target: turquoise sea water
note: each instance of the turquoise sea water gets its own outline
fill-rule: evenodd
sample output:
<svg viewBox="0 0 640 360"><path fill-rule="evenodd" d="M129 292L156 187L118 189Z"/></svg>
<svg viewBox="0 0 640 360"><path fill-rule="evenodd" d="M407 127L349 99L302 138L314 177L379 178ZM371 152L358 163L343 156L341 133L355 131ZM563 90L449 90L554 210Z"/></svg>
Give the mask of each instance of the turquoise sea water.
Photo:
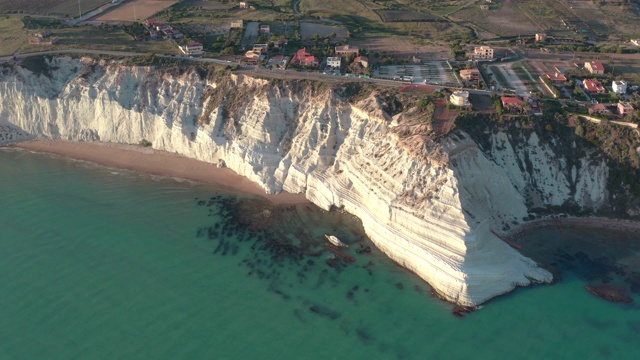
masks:
<svg viewBox="0 0 640 360"><path fill-rule="evenodd" d="M345 214L326 213L310 205L276 207L258 198L234 195L219 188L145 176L22 151L0 149L0 359L438 359L637 358L640 347L640 298L633 291L634 304L614 304L595 297L584 289L585 285L609 280L636 292L640 236L596 232L562 232L550 228L520 238L525 250L563 275L558 284L521 289L486 304L482 309L459 319L451 314L451 305L431 297L428 285L372 248L371 253L359 251L369 245L357 221ZM322 234L331 232L352 245L346 253L356 259L354 263L336 260L323 244Z"/></svg>

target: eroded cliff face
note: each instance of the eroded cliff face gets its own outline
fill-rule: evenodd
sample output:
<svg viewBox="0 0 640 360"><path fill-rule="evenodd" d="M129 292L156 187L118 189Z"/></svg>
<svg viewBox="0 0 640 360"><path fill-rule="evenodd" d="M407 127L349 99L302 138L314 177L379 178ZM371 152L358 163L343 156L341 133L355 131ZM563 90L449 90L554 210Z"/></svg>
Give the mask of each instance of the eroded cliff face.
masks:
<svg viewBox="0 0 640 360"><path fill-rule="evenodd" d="M491 135L490 147L481 149L465 132L458 131L437 144L422 135L419 115L409 111L390 117L375 92L354 104L341 100L340 90L299 82L275 82L243 76L229 75L213 80L203 80L195 73L172 75L143 67L125 67L112 62L59 58L53 60L51 78L17 67L3 70L0 77L0 131L15 134L19 131L43 139L137 143L144 139L151 141L154 148L170 151L208 162L221 163L262 186L268 194L284 191L300 193L322 208L341 207L360 218L369 237L386 254L427 281L445 299L461 305L474 306L520 286L551 280L551 274L520 254L489 232L522 223L533 207L548 203L561 204L569 200L588 209L596 209L606 202L607 168L603 160L582 158L579 166L569 162L533 134L516 142L503 132Z"/></svg>

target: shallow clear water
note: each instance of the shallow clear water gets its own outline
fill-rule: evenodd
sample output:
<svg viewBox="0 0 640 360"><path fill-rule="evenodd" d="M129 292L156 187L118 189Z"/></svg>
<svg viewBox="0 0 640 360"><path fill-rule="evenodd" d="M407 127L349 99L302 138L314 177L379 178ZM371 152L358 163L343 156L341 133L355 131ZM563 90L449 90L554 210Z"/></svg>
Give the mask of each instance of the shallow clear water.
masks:
<svg viewBox="0 0 640 360"><path fill-rule="evenodd" d="M234 195L219 188L145 176L27 152L2 150L0 159L0 359L144 358L155 359L280 359L287 358L416 359L507 358L530 359L638 358L640 327L639 297L631 292L636 304L614 304L595 297L584 289L585 284L612 280L632 289L637 266L639 237L605 232L564 232L544 230L522 236L523 249L563 274L559 284L521 289L484 305L483 309L459 319L451 314L451 306L430 296L428 285L389 260L373 247L370 253L358 251L370 245L358 223L351 216L324 212L310 205L276 207L258 198ZM323 233L333 233L352 246L343 252L356 259L354 263L339 260L324 246ZM580 250L596 261L572 260Z"/></svg>

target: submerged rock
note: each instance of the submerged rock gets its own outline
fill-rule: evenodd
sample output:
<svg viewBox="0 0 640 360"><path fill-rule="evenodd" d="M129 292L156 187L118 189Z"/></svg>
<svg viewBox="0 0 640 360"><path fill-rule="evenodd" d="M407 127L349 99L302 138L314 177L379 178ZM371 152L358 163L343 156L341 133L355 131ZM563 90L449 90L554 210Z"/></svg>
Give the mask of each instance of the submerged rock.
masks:
<svg viewBox="0 0 640 360"><path fill-rule="evenodd" d="M588 291L597 296L608 301L618 303L629 303L633 302L633 299L627 295L627 291L623 287L607 284L592 286L584 286Z"/></svg>

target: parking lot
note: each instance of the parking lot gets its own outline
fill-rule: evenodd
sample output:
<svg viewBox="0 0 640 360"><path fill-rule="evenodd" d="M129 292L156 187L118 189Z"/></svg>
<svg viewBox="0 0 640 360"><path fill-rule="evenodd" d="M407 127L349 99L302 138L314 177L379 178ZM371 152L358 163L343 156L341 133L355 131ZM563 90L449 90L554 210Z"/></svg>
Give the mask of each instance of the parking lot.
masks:
<svg viewBox="0 0 640 360"><path fill-rule="evenodd" d="M449 67L447 63L442 61L434 61L416 65L391 65L381 66L371 72L374 77L405 81L413 83L423 83L452 86L461 86L453 72Z"/></svg>

